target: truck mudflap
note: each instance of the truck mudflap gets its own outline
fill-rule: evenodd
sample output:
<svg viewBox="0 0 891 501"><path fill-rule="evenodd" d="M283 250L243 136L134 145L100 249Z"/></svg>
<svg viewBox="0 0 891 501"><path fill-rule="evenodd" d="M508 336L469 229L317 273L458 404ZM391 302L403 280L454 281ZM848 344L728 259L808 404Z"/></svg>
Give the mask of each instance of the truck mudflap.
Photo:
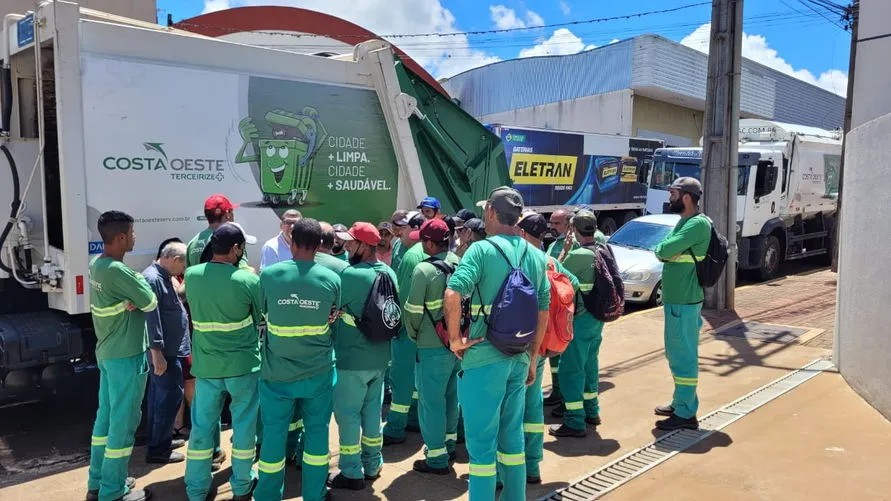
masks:
<svg viewBox="0 0 891 501"><path fill-rule="evenodd" d="M745 270L760 269L763 263L763 254L762 250L766 236L764 235L756 235L758 236L737 239L738 255L738 265L739 269Z"/></svg>
<svg viewBox="0 0 891 501"><path fill-rule="evenodd" d="M443 213L453 214L463 208L474 209L477 201L485 199L494 187L511 184L503 145L499 137L401 63L396 62L396 71L401 91L414 97L417 101L418 113L412 116L410 123L428 195L440 199Z"/></svg>

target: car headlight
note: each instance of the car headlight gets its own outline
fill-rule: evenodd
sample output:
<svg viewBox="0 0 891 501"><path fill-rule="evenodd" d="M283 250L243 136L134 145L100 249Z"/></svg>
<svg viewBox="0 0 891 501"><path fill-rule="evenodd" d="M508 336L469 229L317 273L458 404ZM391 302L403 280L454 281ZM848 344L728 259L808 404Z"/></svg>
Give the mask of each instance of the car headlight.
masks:
<svg viewBox="0 0 891 501"><path fill-rule="evenodd" d="M629 271L622 274L622 279L625 281L646 282L650 277L650 273L646 271Z"/></svg>

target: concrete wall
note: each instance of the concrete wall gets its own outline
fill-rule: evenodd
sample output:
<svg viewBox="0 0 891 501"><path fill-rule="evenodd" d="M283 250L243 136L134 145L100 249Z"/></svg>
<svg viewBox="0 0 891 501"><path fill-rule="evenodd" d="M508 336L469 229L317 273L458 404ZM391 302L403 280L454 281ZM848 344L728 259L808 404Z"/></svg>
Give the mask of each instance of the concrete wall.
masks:
<svg viewBox="0 0 891 501"><path fill-rule="evenodd" d="M848 383L872 405L891 420L891 330L885 313L891 303L891 289L886 282L891 274L888 245L891 240L891 200L887 192L887 179L891 178L891 113L891 68L887 63L891 47L891 37L867 41L862 39L891 32L891 4L886 0L861 0L860 30L852 106L852 129L847 136L844 171L843 202L841 212L835 344L835 362Z"/></svg>
<svg viewBox="0 0 891 501"><path fill-rule="evenodd" d="M611 134L630 135L632 130L632 91L628 89L620 91L545 104L477 117L484 124L498 124Z"/></svg>
<svg viewBox="0 0 891 501"><path fill-rule="evenodd" d="M891 84L891 67L888 63L888 56L891 52L891 36L873 40L863 40L891 32L891 0L861 0L861 11L858 37L861 41L858 45L854 87L853 92L854 98L852 114L852 128L891 112L891 100L888 95Z"/></svg>
<svg viewBox="0 0 891 501"><path fill-rule="evenodd" d="M673 135L688 139L690 142L686 144L680 144L676 141L672 142L671 146L698 146L702 134L703 116L702 112L687 108L637 95L633 99L632 128L633 135L653 137L650 131L661 133L665 135L658 137L670 141Z"/></svg>
<svg viewBox="0 0 891 501"><path fill-rule="evenodd" d="M156 22L156 0L74 0L84 7L152 23ZM0 17L4 16L9 13L24 13L29 10L34 10L37 0L1 0L0 5ZM161 22L167 23L166 19Z"/></svg>

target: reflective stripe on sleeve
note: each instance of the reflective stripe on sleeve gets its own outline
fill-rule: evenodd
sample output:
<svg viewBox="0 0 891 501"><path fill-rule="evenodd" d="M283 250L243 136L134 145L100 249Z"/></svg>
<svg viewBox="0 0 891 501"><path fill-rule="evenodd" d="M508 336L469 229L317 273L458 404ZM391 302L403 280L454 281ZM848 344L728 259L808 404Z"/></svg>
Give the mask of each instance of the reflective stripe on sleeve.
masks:
<svg viewBox="0 0 891 501"><path fill-rule="evenodd" d="M92 315L104 318L114 316L122 313L127 311L127 301L123 301L114 305L106 307L99 307L91 304L90 307Z"/></svg>

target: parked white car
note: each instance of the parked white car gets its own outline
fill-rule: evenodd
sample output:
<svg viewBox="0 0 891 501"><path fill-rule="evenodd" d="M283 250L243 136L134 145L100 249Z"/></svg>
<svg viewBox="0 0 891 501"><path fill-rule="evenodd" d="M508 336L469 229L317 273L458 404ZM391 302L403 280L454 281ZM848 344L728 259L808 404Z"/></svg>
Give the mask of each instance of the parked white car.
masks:
<svg viewBox="0 0 891 501"><path fill-rule="evenodd" d="M681 217L675 214L655 214L638 217L626 223L610 236L608 242L614 254L625 288L625 301L631 303L647 303L653 306L662 305L662 264L656 257L654 253L655 246L666 237Z"/></svg>

